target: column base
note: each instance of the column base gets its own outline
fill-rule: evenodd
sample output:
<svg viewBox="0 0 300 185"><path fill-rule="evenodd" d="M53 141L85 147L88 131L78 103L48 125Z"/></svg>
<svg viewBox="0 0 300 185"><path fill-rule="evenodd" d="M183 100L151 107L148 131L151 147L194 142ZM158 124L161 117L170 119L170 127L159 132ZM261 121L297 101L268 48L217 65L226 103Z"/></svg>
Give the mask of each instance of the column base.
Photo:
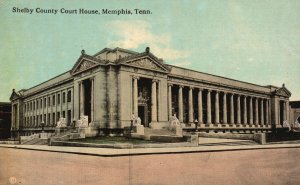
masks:
<svg viewBox="0 0 300 185"><path fill-rule="evenodd" d="M233 123L229 124L229 127L235 128L237 126Z"/></svg>
<svg viewBox="0 0 300 185"><path fill-rule="evenodd" d="M222 125L218 123L214 125L214 127L221 128L222 126Z"/></svg>
<svg viewBox="0 0 300 185"><path fill-rule="evenodd" d="M212 128L213 126L214 128L214 124L210 123L209 125L208 123L208 127Z"/></svg>
<svg viewBox="0 0 300 185"><path fill-rule="evenodd" d="M245 128L249 128L249 125L247 124L243 124L244 129Z"/></svg>
<svg viewBox="0 0 300 185"><path fill-rule="evenodd" d="M221 127L225 128L223 127L227 128L230 126L227 124L221 124Z"/></svg>
<svg viewBox="0 0 300 185"><path fill-rule="evenodd" d="M199 124L199 128L205 128L205 124L201 123Z"/></svg>

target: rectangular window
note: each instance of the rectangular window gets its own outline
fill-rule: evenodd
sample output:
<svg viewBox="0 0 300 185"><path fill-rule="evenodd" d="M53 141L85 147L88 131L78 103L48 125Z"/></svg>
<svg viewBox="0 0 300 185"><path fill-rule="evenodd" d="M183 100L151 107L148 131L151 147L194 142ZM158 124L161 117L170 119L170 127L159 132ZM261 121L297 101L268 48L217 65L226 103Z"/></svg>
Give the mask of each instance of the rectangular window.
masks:
<svg viewBox="0 0 300 185"><path fill-rule="evenodd" d="M59 121L60 116L60 112L57 112L57 121Z"/></svg>
<svg viewBox="0 0 300 185"><path fill-rule="evenodd" d="M52 119L53 125L56 125L55 114L54 112L52 115Z"/></svg>
<svg viewBox="0 0 300 185"><path fill-rule="evenodd" d="M40 107L42 110L42 99L40 99Z"/></svg>
<svg viewBox="0 0 300 185"><path fill-rule="evenodd" d="M53 100L52 105L55 106L55 95L52 96L52 102ZM55 119L54 118L54 120L55 120Z"/></svg>
<svg viewBox="0 0 300 185"><path fill-rule="evenodd" d="M50 125L50 113L48 113L47 122L48 125Z"/></svg>
<svg viewBox="0 0 300 185"><path fill-rule="evenodd" d="M65 92L63 92L62 99L63 99L63 103L65 103Z"/></svg>
<svg viewBox="0 0 300 185"><path fill-rule="evenodd" d="M50 105L50 95L48 98L48 108Z"/></svg>
<svg viewBox="0 0 300 185"><path fill-rule="evenodd" d="M46 107L47 101L46 103L46 98L44 98L44 108Z"/></svg>
<svg viewBox="0 0 300 185"><path fill-rule="evenodd" d="M67 94L67 102L71 102L71 90L69 90Z"/></svg>
<svg viewBox="0 0 300 185"><path fill-rule="evenodd" d="M62 112L62 117L65 118L65 111Z"/></svg>
<svg viewBox="0 0 300 185"><path fill-rule="evenodd" d="M35 100L33 103L33 110L35 110Z"/></svg>
<svg viewBox="0 0 300 185"><path fill-rule="evenodd" d="M57 103L59 106L60 102L60 94L58 94L57 97Z"/></svg>
<svg viewBox="0 0 300 185"><path fill-rule="evenodd" d="M67 113L67 121L68 125L72 124L71 121L72 121L71 118L71 110L68 110Z"/></svg>

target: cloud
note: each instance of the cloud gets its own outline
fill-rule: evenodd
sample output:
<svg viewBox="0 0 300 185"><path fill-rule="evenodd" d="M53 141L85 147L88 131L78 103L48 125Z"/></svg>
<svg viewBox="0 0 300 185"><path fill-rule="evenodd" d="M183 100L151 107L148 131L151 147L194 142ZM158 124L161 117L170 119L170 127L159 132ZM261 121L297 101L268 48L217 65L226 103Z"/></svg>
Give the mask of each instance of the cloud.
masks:
<svg viewBox="0 0 300 185"><path fill-rule="evenodd" d="M119 21L112 21L108 23L107 28L109 28L109 33L113 34L108 41L108 45L114 47L118 46L127 49L136 49L141 46L149 46L152 52L156 55L171 63L179 59L185 58L190 56L191 52L187 51L177 50L171 46L171 35L167 33L163 33L157 34L153 33L152 25L145 21L139 20L129 20L123 21L117 20ZM114 41L110 39L115 38Z"/></svg>
<svg viewBox="0 0 300 185"><path fill-rule="evenodd" d="M183 60L185 61L181 61L173 63L173 65L181 67L186 67L192 64L190 61Z"/></svg>

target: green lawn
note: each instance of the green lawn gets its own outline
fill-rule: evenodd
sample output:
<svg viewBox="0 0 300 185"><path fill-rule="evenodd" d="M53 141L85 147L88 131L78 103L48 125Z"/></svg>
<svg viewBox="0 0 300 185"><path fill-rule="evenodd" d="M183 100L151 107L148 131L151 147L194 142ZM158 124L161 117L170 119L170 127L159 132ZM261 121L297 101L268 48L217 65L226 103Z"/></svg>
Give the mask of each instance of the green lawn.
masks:
<svg viewBox="0 0 300 185"><path fill-rule="evenodd" d="M111 136L100 136L98 137L88 138L80 139L68 140L71 141L76 142L89 143L106 144L123 143L140 144L154 143L158 143L159 142L150 141L139 139L128 138L119 136L109 137Z"/></svg>

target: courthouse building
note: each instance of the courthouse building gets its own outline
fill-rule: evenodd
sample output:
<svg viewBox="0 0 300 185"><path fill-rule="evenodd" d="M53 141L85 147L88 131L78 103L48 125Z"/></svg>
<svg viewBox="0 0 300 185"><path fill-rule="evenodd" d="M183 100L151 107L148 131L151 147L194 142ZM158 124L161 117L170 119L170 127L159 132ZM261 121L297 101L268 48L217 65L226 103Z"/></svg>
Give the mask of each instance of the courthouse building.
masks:
<svg viewBox="0 0 300 185"><path fill-rule="evenodd" d="M282 127L284 121L289 121L289 98L291 94L285 86L277 87L270 85L263 86L226 78L166 64L163 60L151 53L149 48L140 53L119 48L112 49L106 48L93 55L87 55L84 50L72 68L68 71L31 88L21 90L17 92L14 89L11 95L12 109L12 130L14 134L25 135L41 131L42 125L46 132L53 132L60 117L66 118L67 125L71 126L82 115L88 115L89 127L99 133L121 132L124 127L130 126L133 115L140 117L143 126L158 129L168 126L174 115L178 118L180 122L185 124L187 129L195 122L199 124L199 131L244 132L269 131L273 128Z"/></svg>

